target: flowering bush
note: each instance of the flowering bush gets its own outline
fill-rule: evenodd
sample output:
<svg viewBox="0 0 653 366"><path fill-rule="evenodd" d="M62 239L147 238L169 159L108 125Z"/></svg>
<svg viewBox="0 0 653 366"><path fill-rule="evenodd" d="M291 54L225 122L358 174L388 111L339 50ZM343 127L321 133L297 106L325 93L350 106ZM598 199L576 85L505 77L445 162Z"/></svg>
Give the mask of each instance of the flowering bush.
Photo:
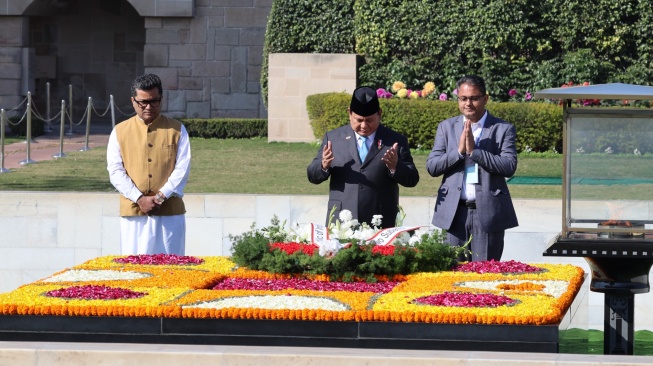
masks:
<svg viewBox="0 0 653 366"><path fill-rule="evenodd" d="M400 81L395 81L389 90L382 88L377 89L377 97L389 99L395 97L404 99L408 98L412 99L427 98L432 99L447 100L449 99L446 93L437 94L435 84L432 82L426 82L421 90L416 90L407 88L406 84Z"/></svg>
<svg viewBox="0 0 653 366"><path fill-rule="evenodd" d="M380 276L389 277L423 271L436 272L450 269L457 263L457 259L466 248L452 247L444 243L444 235L438 230L425 230L418 227L400 227L403 220L403 210L399 212L396 228L380 229L381 216L375 216L371 226L353 219L350 211L343 209L337 221L333 221L333 213L328 227L314 224L286 229L285 222L281 224L276 216L271 220L271 225L260 230L254 229L239 236L233 237L232 259L236 264L255 270L313 277L320 274L327 275L333 280L354 281L363 279L369 282L375 282Z"/></svg>
<svg viewBox="0 0 653 366"><path fill-rule="evenodd" d="M521 93L516 89L510 89L508 93L508 95L510 99L510 101L517 102L527 102L532 100L533 96L531 92L527 91Z"/></svg>

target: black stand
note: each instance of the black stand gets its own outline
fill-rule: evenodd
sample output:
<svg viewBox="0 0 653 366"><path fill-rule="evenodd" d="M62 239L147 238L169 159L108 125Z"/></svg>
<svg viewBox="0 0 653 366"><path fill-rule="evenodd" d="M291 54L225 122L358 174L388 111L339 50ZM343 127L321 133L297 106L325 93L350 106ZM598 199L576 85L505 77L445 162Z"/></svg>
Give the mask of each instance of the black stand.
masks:
<svg viewBox="0 0 653 366"><path fill-rule="evenodd" d="M640 293L646 293L650 290L648 274L653 263L653 258L631 258L585 257L592 271L591 291L605 293L604 312L604 354L619 354L632 355L634 351L634 295Z"/></svg>
<svg viewBox="0 0 653 366"><path fill-rule="evenodd" d="M604 332L604 354L617 354L632 355L634 352L634 294L628 294L620 295L605 293Z"/></svg>
<svg viewBox="0 0 653 366"><path fill-rule="evenodd" d="M608 239L586 240L576 240L558 236L543 254L545 256L565 256L584 257L590 267L592 277L590 287L591 291L605 293L604 312L604 354L613 354L632 355L634 351L634 295L650 292L649 274L653 261L653 243L649 240Z"/></svg>

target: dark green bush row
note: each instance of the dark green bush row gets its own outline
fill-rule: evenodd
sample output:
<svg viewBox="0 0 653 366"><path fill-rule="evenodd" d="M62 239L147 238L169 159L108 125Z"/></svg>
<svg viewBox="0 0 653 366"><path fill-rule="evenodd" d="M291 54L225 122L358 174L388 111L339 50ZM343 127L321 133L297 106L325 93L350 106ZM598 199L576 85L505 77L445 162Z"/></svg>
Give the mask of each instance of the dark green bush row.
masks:
<svg viewBox="0 0 653 366"><path fill-rule="evenodd" d="M264 59L261 79L263 97L267 102L267 54L275 53L357 53L363 61L359 69L359 84L387 88L395 81L403 81L410 88L421 88L426 81L433 81L440 92L452 93L456 80L465 74L474 73L486 78L489 93L496 101L507 101L509 89L516 89L521 93L559 86L566 82L581 83L585 81L593 83L619 82L650 85L653 79L653 0L547 0L543 1L521 0L502 1L486 0L274 0L269 18L264 48Z"/></svg>
<svg viewBox="0 0 653 366"><path fill-rule="evenodd" d="M181 119L188 132L190 137L213 138L240 138L263 137L267 137L267 119L223 119Z"/></svg>
<svg viewBox="0 0 653 366"><path fill-rule="evenodd" d="M20 117L9 117L7 123L11 134L15 136L26 136L27 128L27 121L24 117L21 122L17 123L21 120ZM31 137L37 137L43 135L45 132L45 122L37 117L32 117L31 122L32 126Z"/></svg>
<svg viewBox="0 0 653 366"><path fill-rule="evenodd" d="M550 103L489 102L487 108L493 115L508 121L515 125L517 132L517 151L521 152L529 148L533 151L541 152L553 150L562 152L562 106ZM404 135L408 138L410 146L431 149L439 122L460 114L456 101L447 101L416 99L380 99L383 112L383 124ZM347 110L351 97L348 93L326 93L312 95L307 98L307 108L311 125L316 139L321 139L325 132L348 123Z"/></svg>

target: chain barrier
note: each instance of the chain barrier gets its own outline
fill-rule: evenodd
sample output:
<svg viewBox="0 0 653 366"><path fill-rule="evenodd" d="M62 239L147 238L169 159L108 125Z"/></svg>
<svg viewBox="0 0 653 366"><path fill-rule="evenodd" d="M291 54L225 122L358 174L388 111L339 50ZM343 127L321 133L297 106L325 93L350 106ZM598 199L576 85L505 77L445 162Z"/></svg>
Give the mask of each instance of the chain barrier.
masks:
<svg viewBox="0 0 653 366"><path fill-rule="evenodd" d="M26 159L20 162L21 165L36 163L31 158L32 122L32 116L44 122L46 131L52 131L52 122L59 118L60 122L59 153L52 155L53 158L61 158L67 155L63 152L64 142L64 135L66 119L70 122L70 132L66 135L74 135L73 126L80 126L86 119L85 146L78 151L85 151L90 150L89 141L91 122L91 115L94 114L98 117L104 117L111 111L112 128L115 127L115 111L117 110L122 116L129 117L133 116L136 112L126 113L121 110L115 105L113 95L110 95L110 101L105 110L101 114L93 104L91 96L88 98L88 102L83 115L77 123L73 122L72 111L72 85L69 86L69 98L70 102L67 107L65 100L61 99L61 110L54 116L50 117L50 86L47 82L47 116L45 117L39 112L32 102L30 93L16 106L6 111L1 108L0 125L0 173L12 172L4 167L5 150L5 130L7 126L17 126L25 122L26 124L26 151L27 155ZM21 112L23 105L25 105L25 109L18 121L14 122L10 119L15 119L16 115L11 118L7 118L7 111L12 112Z"/></svg>
<svg viewBox="0 0 653 366"><path fill-rule="evenodd" d="M118 112L124 116L126 116L130 117L134 115L136 113L126 113L120 110L118 106L114 104L113 104L115 109L119 111Z"/></svg>

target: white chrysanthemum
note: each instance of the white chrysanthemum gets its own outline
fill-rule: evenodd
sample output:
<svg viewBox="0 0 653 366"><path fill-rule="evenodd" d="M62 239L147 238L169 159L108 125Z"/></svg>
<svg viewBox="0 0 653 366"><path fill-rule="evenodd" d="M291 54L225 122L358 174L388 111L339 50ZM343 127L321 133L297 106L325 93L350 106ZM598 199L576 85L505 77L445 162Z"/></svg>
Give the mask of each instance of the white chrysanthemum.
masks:
<svg viewBox="0 0 653 366"><path fill-rule="evenodd" d="M371 221L371 225L376 227L380 227L382 223L382 220L383 216L381 215L373 215L373 217Z"/></svg>
<svg viewBox="0 0 653 366"><path fill-rule="evenodd" d="M353 218L351 211L347 210L342 210L339 215L339 219L344 223L351 221Z"/></svg>
<svg viewBox="0 0 653 366"><path fill-rule="evenodd" d="M357 232L355 238L361 240L366 240L370 238L376 234L376 230L375 230L372 228L366 228Z"/></svg>
<svg viewBox="0 0 653 366"><path fill-rule="evenodd" d="M340 224L339 226L341 230L347 230L352 228L355 227L354 222L350 221L345 221L341 223Z"/></svg>
<svg viewBox="0 0 653 366"><path fill-rule="evenodd" d="M210 308L214 309L233 308L249 308L272 309L287 309L291 310L314 309L336 311L343 311L350 310L348 306L334 300L320 297L308 296L266 295L264 296L246 296L225 298L193 305L184 306L184 308Z"/></svg>

